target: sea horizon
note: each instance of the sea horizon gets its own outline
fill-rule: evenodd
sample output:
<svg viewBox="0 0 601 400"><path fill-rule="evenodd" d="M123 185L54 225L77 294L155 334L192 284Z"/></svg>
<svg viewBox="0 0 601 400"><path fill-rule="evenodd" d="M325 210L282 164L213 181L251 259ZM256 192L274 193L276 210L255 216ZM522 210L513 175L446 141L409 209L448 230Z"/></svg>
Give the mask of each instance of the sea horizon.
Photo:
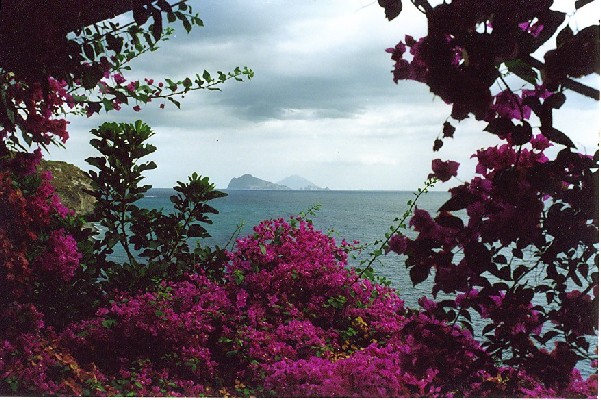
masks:
<svg viewBox="0 0 601 400"><path fill-rule="evenodd" d="M323 189L317 190L289 189L239 189L217 188L215 190L226 192L301 192L305 193L316 192L371 192L394 193L415 193L419 189ZM148 190L150 191L155 190L174 190L173 187L153 187ZM448 193L448 190L428 190L429 193Z"/></svg>

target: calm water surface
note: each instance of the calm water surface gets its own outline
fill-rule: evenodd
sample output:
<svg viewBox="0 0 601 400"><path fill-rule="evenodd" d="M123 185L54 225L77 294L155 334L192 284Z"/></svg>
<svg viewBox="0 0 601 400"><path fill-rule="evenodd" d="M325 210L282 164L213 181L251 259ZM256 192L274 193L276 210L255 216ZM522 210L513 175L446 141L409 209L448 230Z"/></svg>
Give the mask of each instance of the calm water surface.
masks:
<svg viewBox="0 0 601 400"><path fill-rule="evenodd" d="M205 244L224 246L235 232L239 225L243 224L240 235L245 236L252 232L252 228L265 219L294 216L316 205L321 206L314 216L310 216L316 228L324 232L330 232L339 241L344 238L348 241L358 240L361 244L372 244L377 240L382 240L396 218L401 217L407 208L407 202L415 197L412 192L396 191L250 191L238 190L225 192L229 195L209 203L219 211L219 215L210 216L214 223L206 227L212 237L205 240ZM392 282L392 286L399 290L407 305L414 306L418 298L429 293L427 281L417 288L413 288L401 256L392 254L381 257L373 266L377 273ZM172 189L151 189L139 205L148 208L162 208L167 212L173 211L168 197L174 193ZM418 207L433 212L451 196L446 192L430 192L421 196L418 202ZM358 266L361 259L367 257L369 249L348 263L352 266Z"/></svg>
<svg viewBox="0 0 601 400"><path fill-rule="evenodd" d="M331 233L339 242L343 238L350 242L356 240L363 244L373 245L376 240L383 240L392 225L396 225L393 219L401 217L407 208L407 202L416 197L412 192L398 191L226 191L228 196L214 200L210 204L219 210L219 214L210 216L214 223L206 227L211 235L203 244L224 246L228 242L239 226L243 224L239 236L245 236L251 233L254 226L266 219L295 216L317 205L321 206L314 216L310 216L316 228L322 231ZM414 288L404 265L404 257L393 254L380 257L373 266L377 274L388 279L409 307L417 307L417 299L423 296L431 297L432 277ZM173 210L169 197L175 193L172 189L151 189L139 203L141 207L163 209L166 213ZM417 206L433 213L451 196L446 192L429 192L420 197ZM358 267L361 260L368 257L369 249L349 261L350 266ZM581 361L578 366L585 376L593 372L589 364ZM474 319L474 327L478 333L480 327L478 321ZM597 338L591 337L592 346L596 345ZM406 235L413 236L414 232L406 231Z"/></svg>

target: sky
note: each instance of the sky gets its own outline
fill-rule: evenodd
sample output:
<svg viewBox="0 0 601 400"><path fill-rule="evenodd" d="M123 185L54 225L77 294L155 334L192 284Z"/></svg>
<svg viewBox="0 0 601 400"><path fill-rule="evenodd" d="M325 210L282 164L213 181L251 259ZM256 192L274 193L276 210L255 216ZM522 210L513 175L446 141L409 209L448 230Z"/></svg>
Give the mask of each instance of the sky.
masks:
<svg viewBox="0 0 601 400"><path fill-rule="evenodd" d="M51 148L48 158L66 161L88 170L85 158L97 154L89 144L89 131L105 121L131 122L141 118L157 133L150 141L159 149L147 159L157 162L158 169L146 173L146 182L156 187L171 187L194 172L207 177L219 188L226 188L231 179L247 173L274 182L294 174L300 175L319 186L342 190L415 190L422 185L431 169L431 159L455 160L461 163L458 177L445 184L438 184L435 190L445 190L471 178L476 164L470 157L477 149L498 143L495 137L482 131L485 124L469 119L458 124L454 139L445 141L443 150L432 153L432 144L451 111L449 106L433 96L425 85L405 80L394 85L391 72L394 63L385 49L394 45L408 33L417 38L426 35L426 19L406 0L400 17L390 22L384 16L384 11L374 0L189 0L190 4L204 22L204 28L195 27L189 35L176 23L176 34L156 52L143 55L133 63L127 79L192 77L203 70L228 72L239 66L249 66L256 76L247 82L226 82L220 91L197 91L187 95L180 110L168 103L162 111L156 101L137 112L129 109L91 117L70 117L70 137L65 149ZM558 128L564 130L580 148L593 153L599 140L599 110L597 102L571 93L565 105L555 117ZM570 25L582 27L599 20L598 9L588 5L583 20L570 19ZM599 88L596 76L585 81Z"/></svg>

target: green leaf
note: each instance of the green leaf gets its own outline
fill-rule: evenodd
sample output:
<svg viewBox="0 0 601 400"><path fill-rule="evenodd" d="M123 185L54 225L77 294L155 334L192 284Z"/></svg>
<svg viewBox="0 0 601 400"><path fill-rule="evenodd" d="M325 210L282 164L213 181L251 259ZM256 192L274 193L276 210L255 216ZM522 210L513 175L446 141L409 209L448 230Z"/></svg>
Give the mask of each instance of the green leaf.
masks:
<svg viewBox="0 0 601 400"><path fill-rule="evenodd" d="M172 6L165 0L158 0L157 3L161 11L168 13L172 13Z"/></svg>
<svg viewBox="0 0 601 400"><path fill-rule="evenodd" d="M115 91L114 94L117 101L124 104L128 104L129 98L123 93L119 91Z"/></svg>
<svg viewBox="0 0 601 400"><path fill-rule="evenodd" d="M202 20L198 16L194 16L192 19L194 24L200 27L204 27L204 24Z"/></svg>
<svg viewBox="0 0 601 400"><path fill-rule="evenodd" d="M554 109L558 109L562 107L566 100L566 95L562 93L554 93L554 94L544 100L543 105L545 107L550 107Z"/></svg>
<svg viewBox="0 0 601 400"><path fill-rule="evenodd" d="M506 118L496 118L490 122L484 130L485 131L492 133L499 136L505 135L513 131L515 127L514 123L510 119Z"/></svg>
<svg viewBox="0 0 601 400"><path fill-rule="evenodd" d="M199 224L192 224L188 229L187 236L190 237L205 237L209 234L208 233L205 228L204 228Z"/></svg>
<svg viewBox="0 0 601 400"><path fill-rule="evenodd" d="M474 195L466 191L459 191L440 207L438 211L456 211L461 210L465 208L471 204L475 199Z"/></svg>
<svg viewBox="0 0 601 400"><path fill-rule="evenodd" d="M170 79L166 78L165 81L166 82L169 89L169 90L174 91L178 90L177 89L177 84Z"/></svg>
<svg viewBox="0 0 601 400"><path fill-rule="evenodd" d="M535 69L520 59L513 60L507 61L506 60L505 64L509 71L529 83L535 85L537 82L538 75Z"/></svg>
<svg viewBox="0 0 601 400"><path fill-rule="evenodd" d="M242 284L245 278L244 273L240 270L234 270L233 275L234 275L235 283L238 285Z"/></svg>
<svg viewBox="0 0 601 400"><path fill-rule="evenodd" d="M117 321L114 319L107 319L103 320L102 323L101 323L103 327L109 329L114 326L116 325Z"/></svg>
<svg viewBox="0 0 601 400"><path fill-rule="evenodd" d="M182 24L187 33L191 32L192 26L189 20L187 19L182 19Z"/></svg>
<svg viewBox="0 0 601 400"><path fill-rule="evenodd" d="M541 133L551 141L569 147L574 148L576 147L570 138L564 133L553 127L546 127L541 129Z"/></svg>
<svg viewBox="0 0 601 400"><path fill-rule="evenodd" d="M167 99L171 102L179 109L181 108L181 104L180 102L176 100L171 97L167 97Z"/></svg>
<svg viewBox="0 0 601 400"><path fill-rule="evenodd" d="M108 99L105 98L101 100L101 102L104 107L105 111L108 111L106 112L113 110L113 102Z"/></svg>
<svg viewBox="0 0 601 400"><path fill-rule="evenodd" d="M99 169L103 169L105 167L106 163L106 159L103 157L90 157L85 159L86 162L91 165Z"/></svg>
<svg viewBox="0 0 601 400"><path fill-rule="evenodd" d="M158 13L153 13L154 15L154 22L151 26L150 28L152 33L153 38L158 42L161 38L163 30L162 29L162 17L160 12L156 12Z"/></svg>
<svg viewBox="0 0 601 400"><path fill-rule="evenodd" d="M151 162L148 162L139 166L139 170L140 172L148 170L156 169L157 167L156 163L153 161L149 161Z"/></svg>

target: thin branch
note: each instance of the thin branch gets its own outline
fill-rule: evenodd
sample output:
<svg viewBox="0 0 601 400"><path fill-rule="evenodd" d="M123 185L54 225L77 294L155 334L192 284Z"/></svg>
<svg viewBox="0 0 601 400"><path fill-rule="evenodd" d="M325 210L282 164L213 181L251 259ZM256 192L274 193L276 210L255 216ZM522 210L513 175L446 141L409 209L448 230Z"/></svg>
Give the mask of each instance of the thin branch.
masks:
<svg viewBox="0 0 601 400"><path fill-rule="evenodd" d="M428 193L429 189L433 187L438 180L435 178L428 178L424 187L418 189L417 193L413 193L415 197L408 203L408 206L396 227L391 231L384 241L382 241L377 249L371 253L372 256L365 267L362 267L361 271L358 274L355 283L364 275L366 271L370 269L373 264L383 253L385 248L389 243L391 238L395 235L399 233L401 229L405 227L405 220L412 214L413 210L417 207L417 203L419 199L423 194Z"/></svg>

